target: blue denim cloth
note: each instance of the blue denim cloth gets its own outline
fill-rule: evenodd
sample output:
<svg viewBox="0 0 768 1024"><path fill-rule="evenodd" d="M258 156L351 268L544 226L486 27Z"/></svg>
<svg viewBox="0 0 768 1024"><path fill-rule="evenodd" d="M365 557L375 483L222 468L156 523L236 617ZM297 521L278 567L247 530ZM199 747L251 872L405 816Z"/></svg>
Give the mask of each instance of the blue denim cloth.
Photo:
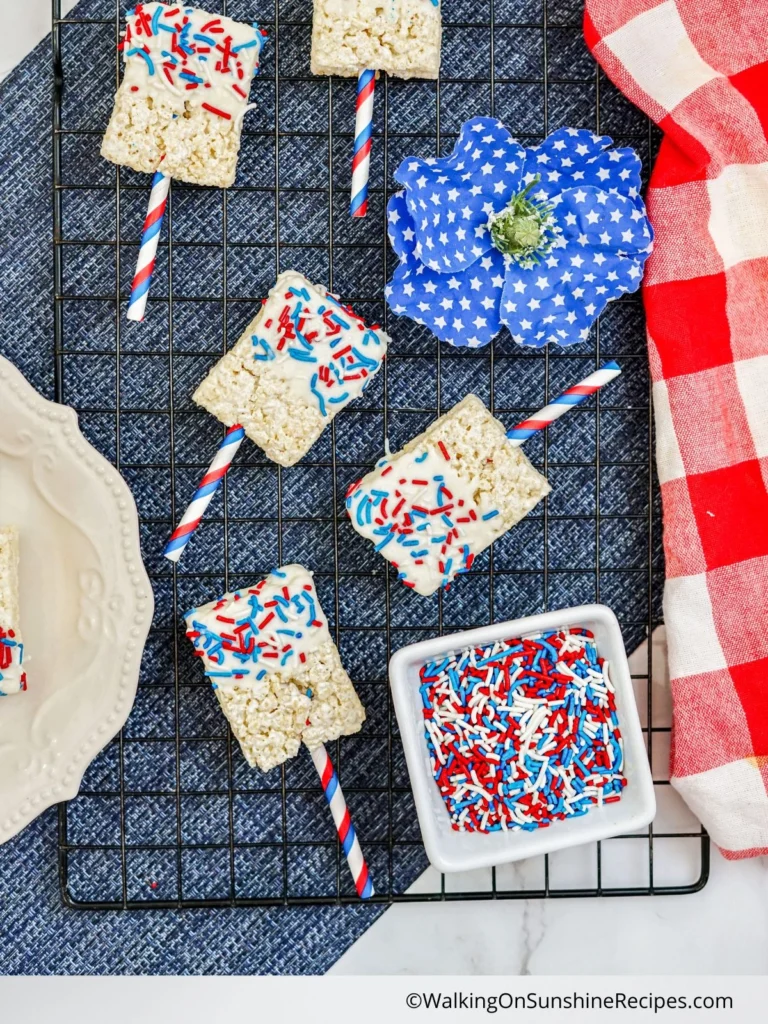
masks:
<svg viewBox="0 0 768 1024"><path fill-rule="evenodd" d="M397 259L385 249L384 186L394 192L393 172L404 156L434 154L437 124L435 83L390 81L378 84L368 218L352 222L347 212L355 85L309 77L309 0L281 0L279 158L275 159L275 51L267 45L235 183L225 202L219 190L172 186L173 310L168 320L169 255L166 222L145 324L129 324L124 314L150 178L122 170L120 197L93 187L114 182L115 169L97 156L114 89L114 25L62 25L63 126L62 165L63 193L63 293L89 300L63 303L62 398L78 410L83 433L124 472L142 514L142 544L158 602L135 707L125 730L126 815L129 899L178 898L175 849L151 852L153 845L176 842L167 825L181 815L184 898L226 896L230 869L215 846L227 837L225 724L183 637L179 636L180 700L163 683L173 678L173 576L161 553L172 524L169 464L174 446L176 510L184 506L221 434L221 425L190 403L194 386L251 317L278 270L293 267L332 286L371 320L383 320L393 338L385 376L381 373L363 401L335 421L337 496L381 454L386 431L393 450L472 389L511 424L595 367L596 333L563 357L521 351L505 333L479 357L443 346L412 321L387 315L382 290ZM315 570L320 597L369 715L363 732L342 742L340 772L377 889L402 891L426 865L418 834L401 748L387 699L386 666L389 649L437 632L600 598L616 610L630 649L645 637L649 606L658 621L663 571L657 494L648 467L650 421L642 307L637 297L613 303L600 322L600 357L616 357L624 367L599 418L601 462L596 464L597 422L590 402L553 430L548 449L549 522L537 511L495 545L491 587L489 553L447 594L425 600L389 582L390 631L386 629L384 563L339 519L339 600L334 581L332 433L327 431L301 465L281 474L247 441L227 484L228 531L219 494L179 566L178 610L208 599L225 585L242 586L280 561L304 561ZM0 849L0 971L11 973L323 973L383 911L369 906L90 913L63 909L58 889L56 812L51 809ZM46 40L0 86L0 348L46 396L54 397L51 181L51 54ZM596 127L595 71L580 36L580 0L550 1L548 123L540 83L544 39L540 29L505 26L541 22L541 0L496 0L495 87L489 86L490 34L487 28L446 28L439 142L447 153L464 118L492 111L530 145L561 124ZM248 846L236 847L237 895L279 895L283 875L274 828L281 772L254 779L235 750L234 775L239 789L262 788L234 798L234 842L271 842L249 861ZM67 815L73 845L115 841L115 798L116 748L113 743L96 759ZM310 842L332 838L332 826L305 755L286 767L289 837ZM120 897L119 865L113 856L79 849L68 856L70 896L85 901ZM336 851L310 844L289 850L288 883L292 896L335 893ZM645 121L603 80L600 129L650 159ZM227 13L274 28L274 0L230 0ZM454 0L445 18L488 26L488 0ZM70 18L113 18L114 0L81 0ZM227 333L220 302L193 302L194 297L224 294L222 249L199 244L224 237L231 243L226 255ZM280 178L280 244L276 246L274 195L268 191L238 191L237 185L270 186ZM539 436L525 450L541 466L546 448ZM174 791L178 775L181 797L143 798L144 790ZM390 806L382 784L389 774L398 789ZM120 309L115 301L116 246L118 224ZM652 546L648 541L649 500L657 517ZM183 739L178 763L174 745L177 710ZM280 498L283 530L273 518ZM334 188L330 210L329 148ZM330 221L336 246L327 251Z"/></svg>
<svg viewBox="0 0 768 1024"><path fill-rule="evenodd" d="M76 974L323 973L384 911L380 906L314 907L269 910L229 909L135 913L71 911L62 907L58 880L56 810L45 812L17 837L0 847L0 971L4 974ZM22 62L0 88L0 238L0 352L13 361L45 396L54 398L51 178L51 51L49 38ZM104 384L96 356L90 385L87 360L78 364L75 375L65 383L65 399L72 404L95 403ZM92 203L85 212L90 219L87 227L73 222L65 205L65 237L87 230L94 237L104 228ZM96 98L87 93L81 99L104 122L113 92L109 85ZM115 4L85 0L71 16L111 16ZM82 348L87 342L89 324L85 320L71 325L70 341ZM91 438L109 455L114 455L110 436L91 429ZM97 160L78 172L102 178L110 173ZM91 145L78 159L89 161L94 152ZM79 261L77 273L86 275L87 261ZM88 896L98 892L92 883Z"/></svg>

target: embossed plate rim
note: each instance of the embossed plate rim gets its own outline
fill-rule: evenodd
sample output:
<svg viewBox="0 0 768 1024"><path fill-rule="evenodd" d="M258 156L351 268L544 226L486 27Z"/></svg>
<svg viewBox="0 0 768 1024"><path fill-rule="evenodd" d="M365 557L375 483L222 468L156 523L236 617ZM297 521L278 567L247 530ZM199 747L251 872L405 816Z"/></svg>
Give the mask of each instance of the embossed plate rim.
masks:
<svg viewBox="0 0 768 1024"><path fill-rule="evenodd" d="M0 817L0 845L12 838L47 808L77 795L85 772L93 759L122 729L131 711L138 689L139 673L144 646L154 616L154 595L141 555L138 512L130 488L114 467L82 435L74 409L46 399L32 387L12 362L0 356L0 417L14 414L14 402L31 412L41 431L35 439L39 444L50 443L51 431L58 430L62 441L62 456L84 466L100 502L112 501L120 524L120 533L108 539L118 553L115 560L121 571L120 584L131 589L133 601L131 616L118 619L118 634L108 659L103 657L101 675L102 685L113 697L113 709L106 714L100 710L84 731L86 735L69 749L63 747L55 770L14 808ZM90 535L96 550L104 547L105 537ZM6 700L24 700L25 694Z"/></svg>

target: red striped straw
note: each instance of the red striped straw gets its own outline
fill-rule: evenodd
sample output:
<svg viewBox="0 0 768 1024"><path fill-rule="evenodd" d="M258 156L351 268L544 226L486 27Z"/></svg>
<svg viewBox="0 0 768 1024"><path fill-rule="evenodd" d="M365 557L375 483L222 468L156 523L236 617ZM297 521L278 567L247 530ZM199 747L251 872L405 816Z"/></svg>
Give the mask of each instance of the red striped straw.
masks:
<svg viewBox="0 0 768 1024"><path fill-rule="evenodd" d="M192 535L199 525L203 515L223 480L245 436L244 428L237 424L229 428L209 468L200 483L190 503L179 524L172 534L164 551L164 556L174 562L178 561Z"/></svg>
<svg viewBox="0 0 768 1024"><path fill-rule="evenodd" d="M374 70L364 70L359 74L357 90L355 136L353 151L350 213L351 217L363 217L367 215L369 169L370 161L374 95L376 78Z"/></svg>
<svg viewBox="0 0 768 1024"><path fill-rule="evenodd" d="M155 264L155 260L171 179L159 170L154 174L147 212L143 227L136 271L132 283L127 313L127 319L135 321L143 321L145 313L148 294Z"/></svg>
<svg viewBox="0 0 768 1024"><path fill-rule="evenodd" d="M520 446L534 434L548 426L574 406L582 403L621 373L619 365L614 361L610 361L579 383L568 389L532 417L522 422L507 432L508 439L516 446Z"/></svg>
<svg viewBox="0 0 768 1024"><path fill-rule="evenodd" d="M375 894L366 863L335 770L324 745L310 751L312 758L321 780L322 786L332 814L338 835L352 875L358 895L362 899L369 899Z"/></svg>

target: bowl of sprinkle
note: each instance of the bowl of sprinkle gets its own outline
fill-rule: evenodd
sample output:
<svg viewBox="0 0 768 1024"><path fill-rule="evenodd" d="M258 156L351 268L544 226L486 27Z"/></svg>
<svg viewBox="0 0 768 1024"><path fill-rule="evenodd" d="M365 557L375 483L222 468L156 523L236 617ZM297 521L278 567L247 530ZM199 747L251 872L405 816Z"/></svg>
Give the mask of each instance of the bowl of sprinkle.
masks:
<svg viewBox="0 0 768 1024"><path fill-rule="evenodd" d="M396 651L389 664L390 681L424 844L432 865L442 872L465 871L502 864L638 831L648 825L656 813L653 782L619 623L610 608L595 604L554 611L419 642Z"/></svg>

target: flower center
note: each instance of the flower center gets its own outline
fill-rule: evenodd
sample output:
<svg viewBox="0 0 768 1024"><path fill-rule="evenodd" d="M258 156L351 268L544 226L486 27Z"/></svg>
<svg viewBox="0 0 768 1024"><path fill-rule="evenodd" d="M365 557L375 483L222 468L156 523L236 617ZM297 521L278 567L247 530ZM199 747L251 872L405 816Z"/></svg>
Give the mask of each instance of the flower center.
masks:
<svg viewBox="0 0 768 1024"><path fill-rule="evenodd" d="M549 251L558 233L552 213L552 208L548 203L531 199L528 194L541 180L537 175L522 191L513 195L505 208L489 216L488 225L493 245L502 253L511 257L525 268L529 268L540 262L541 257Z"/></svg>

